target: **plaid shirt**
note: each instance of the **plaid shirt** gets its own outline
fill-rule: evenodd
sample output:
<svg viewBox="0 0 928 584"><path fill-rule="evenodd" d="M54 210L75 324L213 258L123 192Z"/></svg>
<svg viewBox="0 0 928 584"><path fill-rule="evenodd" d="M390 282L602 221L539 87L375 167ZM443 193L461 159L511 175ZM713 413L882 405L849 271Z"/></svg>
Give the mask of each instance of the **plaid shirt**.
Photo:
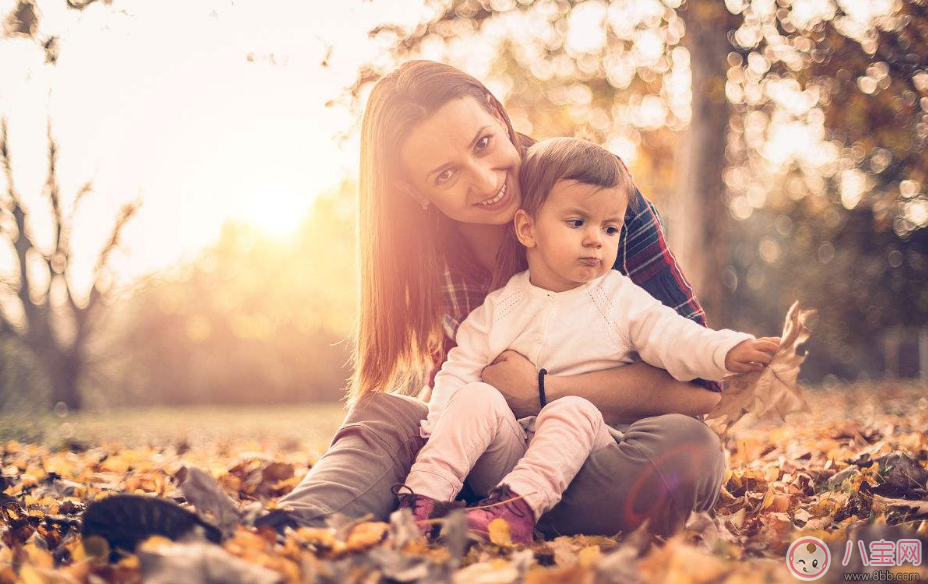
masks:
<svg viewBox="0 0 928 584"><path fill-rule="evenodd" d="M614 268L626 275L656 298L683 316L706 326L705 314L666 243L663 229L657 210L636 189L637 205L629 205L622 232L622 242ZM449 350L454 347L457 328L471 311L482 304L489 290L493 275L480 264L466 245L459 245L453 254L446 257L446 268L443 276L444 310L442 326L445 337L443 354L436 356L436 362L429 379L430 386ZM721 392L721 385L715 381L694 380L701 385L716 392Z"/></svg>

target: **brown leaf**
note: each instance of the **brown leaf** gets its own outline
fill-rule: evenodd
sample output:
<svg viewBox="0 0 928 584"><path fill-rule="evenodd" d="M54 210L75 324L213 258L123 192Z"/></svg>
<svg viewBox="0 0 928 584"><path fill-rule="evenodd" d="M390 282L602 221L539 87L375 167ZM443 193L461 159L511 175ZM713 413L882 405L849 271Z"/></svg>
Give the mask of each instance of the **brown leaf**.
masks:
<svg viewBox="0 0 928 584"><path fill-rule="evenodd" d="M716 425L723 434L748 412L756 413L758 418L778 418L782 421L788 413L809 410L802 391L797 382L800 367L805 358L805 353L801 348L812 332L804 325L815 312L811 310L801 310L797 300L789 310L786 318L780 346L770 363L761 371L742 374L731 377L718 405L706 417L710 420L717 420Z"/></svg>

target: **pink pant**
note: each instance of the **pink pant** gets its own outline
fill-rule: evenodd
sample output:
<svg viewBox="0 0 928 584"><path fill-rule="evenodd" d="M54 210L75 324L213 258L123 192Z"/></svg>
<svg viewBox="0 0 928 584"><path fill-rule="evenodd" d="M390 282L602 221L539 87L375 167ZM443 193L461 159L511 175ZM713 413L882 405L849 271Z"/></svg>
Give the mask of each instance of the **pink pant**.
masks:
<svg viewBox="0 0 928 584"><path fill-rule="evenodd" d="M526 431L516 419L502 395L494 387L477 381L464 386L452 396L407 477L406 484L416 493L444 501L452 501L462 488L465 478L476 494L483 495L499 484L507 484L517 495L522 495L535 513L536 520L558 503L568 486L593 451L615 444L597 408L584 398L573 396L564 397L545 405L535 420L534 433Z"/></svg>

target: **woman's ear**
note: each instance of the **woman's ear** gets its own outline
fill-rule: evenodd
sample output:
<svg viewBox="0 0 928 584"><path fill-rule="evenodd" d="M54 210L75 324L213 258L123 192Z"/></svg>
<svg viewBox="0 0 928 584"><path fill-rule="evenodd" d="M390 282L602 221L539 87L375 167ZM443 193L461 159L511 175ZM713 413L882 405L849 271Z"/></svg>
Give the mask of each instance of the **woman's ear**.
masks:
<svg viewBox="0 0 928 584"><path fill-rule="evenodd" d="M521 244L527 248L531 248L535 247L534 228L534 223L532 218L526 211L519 209L516 213L514 219L514 229L516 236Z"/></svg>

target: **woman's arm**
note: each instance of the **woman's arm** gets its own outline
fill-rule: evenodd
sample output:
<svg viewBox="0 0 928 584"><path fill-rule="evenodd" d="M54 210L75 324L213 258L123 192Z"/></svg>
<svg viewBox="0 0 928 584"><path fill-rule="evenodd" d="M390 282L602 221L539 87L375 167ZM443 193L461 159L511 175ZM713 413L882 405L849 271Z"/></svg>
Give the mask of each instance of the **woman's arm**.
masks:
<svg viewBox="0 0 928 584"><path fill-rule="evenodd" d="M598 407L607 423L627 422L645 417L670 413L693 415L707 413L718 403L721 395L691 383L677 381L664 371L641 362L619 368L568 376L547 375L545 379L546 396L549 402L569 394L583 397ZM483 370L483 380L498 389L506 398L514 414L518 417L538 414L540 407L535 367L524 356L514 351L505 351L489 366Z"/></svg>

